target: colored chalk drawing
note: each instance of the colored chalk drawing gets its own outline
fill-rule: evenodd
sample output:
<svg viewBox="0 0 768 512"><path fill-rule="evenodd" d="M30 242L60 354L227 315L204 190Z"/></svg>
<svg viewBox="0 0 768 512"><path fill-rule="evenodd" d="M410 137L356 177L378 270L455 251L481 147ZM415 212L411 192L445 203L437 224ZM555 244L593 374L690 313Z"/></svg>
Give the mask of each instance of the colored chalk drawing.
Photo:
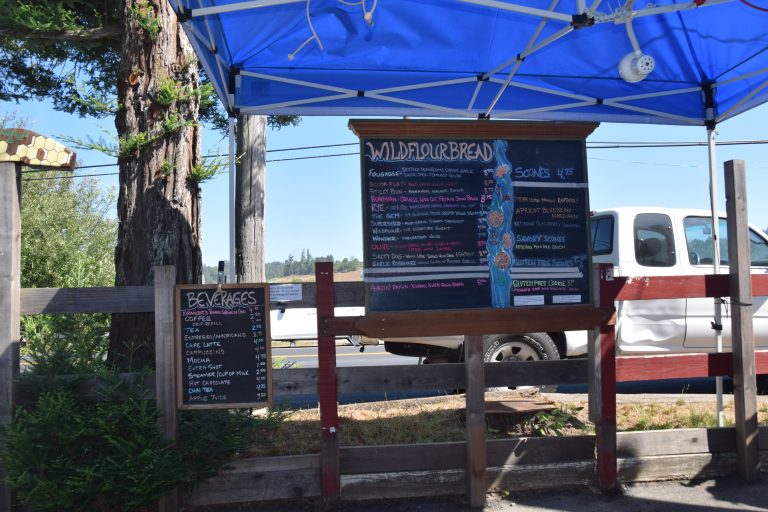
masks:
<svg viewBox="0 0 768 512"><path fill-rule="evenodd" d="M506 157L507 143L503 140L495 140L494 145L494 152L497 163L494 174L495 186L487 215L487 238L488 264L491 283L492 306L495 308L510 307L510 291L511 281L508 270L514 263L514 235L511 229L514 210L514 194L510 170L510 163Z"/></svg>

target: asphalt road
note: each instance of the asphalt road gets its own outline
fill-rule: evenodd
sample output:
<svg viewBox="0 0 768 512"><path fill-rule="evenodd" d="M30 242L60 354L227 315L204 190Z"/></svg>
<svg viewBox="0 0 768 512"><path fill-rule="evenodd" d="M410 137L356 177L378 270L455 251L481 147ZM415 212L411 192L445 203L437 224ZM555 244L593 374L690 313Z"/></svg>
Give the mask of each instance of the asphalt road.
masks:
<svg viewBox="0 0 768 512"><path fill-rule="evenodd" d="M360 353L360 347L336 345L337 366L342 367L399 365L418 364L418 358L392 355L384 351L383 345L365 347L364 351ZM296 362L300 368L318 368L317 346L307 347L273 348L272 353L273 358L277 357Z"/></svg>

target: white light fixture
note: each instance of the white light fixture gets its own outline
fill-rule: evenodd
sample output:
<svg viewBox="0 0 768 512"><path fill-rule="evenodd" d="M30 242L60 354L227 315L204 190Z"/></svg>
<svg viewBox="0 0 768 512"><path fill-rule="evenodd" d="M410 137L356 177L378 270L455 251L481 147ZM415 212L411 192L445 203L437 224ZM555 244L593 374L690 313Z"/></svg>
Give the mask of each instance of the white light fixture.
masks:
<svg viewBox="0 0 768 512"><path fill-rule="evenodd" d="M655 68L655 59L651 56L643 53L639 46L637 39L634 33L632 22L632 11L634 0L629 0L625 6L625 23L627 34L633 49L633 51L625 55L619 63L619 73L622 79L629 83L636 83L641 81L649 75Z"/></svg>
<svg viewBox="0 0 768 512"><path fill-rule="evenodd" d="M631 52L622 58L619 64L619 73L623 80L629 83L635 83L641 81L651 73L655 67L655 59L652 57L641 52Z"/></svg>

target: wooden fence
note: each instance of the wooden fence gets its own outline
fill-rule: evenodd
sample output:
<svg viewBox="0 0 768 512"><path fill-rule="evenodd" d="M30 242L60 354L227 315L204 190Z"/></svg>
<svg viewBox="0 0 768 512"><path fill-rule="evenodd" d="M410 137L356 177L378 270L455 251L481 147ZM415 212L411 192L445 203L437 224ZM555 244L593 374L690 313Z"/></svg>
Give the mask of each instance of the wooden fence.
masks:
<svg viewBox="0 0 768 512"><path fill-rule="evenodd" d="M391 446L338 447L339 494L345 499L362 499L468 493L466 442ZM618 433L615 460L618 480L632 481L729 475L736 469L735 428ZM486 441L483 491L532 489L556 485L585 485L594 482L596 472L596 436L557 437ZM185 505L190 506L323 496L322 454L246 459L234 462L231 469L203 484L193 493L181 498ZM21 289L20 314L96 312L154 312L156 297L164 296L160 285L153 287L66 289ZM335 368L337 386L333 396L359 392L386 392L467 387L464 364L443 364L437 365ZM732 355L727 353L668 356L622 357L616 358L616 381L628 381L727 375L732 373ZM589 362L586 358L535 363L485 363L485 387L588 383ZM714 296L727 295L727 276L702 276L699 280L678 277L604 281L601 289L620 298L656 298L660 295ZM319 369L276 369L272 375L275 398L320 393ZM363 283L335 283L332 287L336 306L355 306L363 303ZM315 307L316 283L303 284L303 301L273 304L273 308ZM371 325L364 317L340 317L321 321L326 325L342 325L353 333L369 333L353 326ZM768 464L768 429L762 427L759 439L764 465ZM755 294L768 295L768 276L754 276ZM758 373L768 373L768 354L757 353ZM673 283L682 283L687 291L668 291ZM167 277L165 287L171 289L174 281Z"/></svg>

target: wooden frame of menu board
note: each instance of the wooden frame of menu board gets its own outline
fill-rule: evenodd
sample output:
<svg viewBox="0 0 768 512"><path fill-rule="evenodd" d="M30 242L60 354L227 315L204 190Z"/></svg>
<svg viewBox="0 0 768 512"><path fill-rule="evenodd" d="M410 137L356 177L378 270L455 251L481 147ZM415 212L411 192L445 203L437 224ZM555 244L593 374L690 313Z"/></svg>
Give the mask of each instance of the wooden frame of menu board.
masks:
<svg viewBox="0 0 768 512"><path fill-rule="evenodd" d="M593 123L545 123L493 121L350 120L349 125L361 141L366 309L371 312L591 305L593 296L590 262L588 188L585 139L598 125Z"/></svg>
<svg viewBox="0 0 768 512"><path fill-rule="evenodd" d="M230 284L226 285L177 285L175 294L176 334L177 406L182 409L247 408L272 405L272 384L271 349L269 321L269 289L267 284Z"/></svg>

